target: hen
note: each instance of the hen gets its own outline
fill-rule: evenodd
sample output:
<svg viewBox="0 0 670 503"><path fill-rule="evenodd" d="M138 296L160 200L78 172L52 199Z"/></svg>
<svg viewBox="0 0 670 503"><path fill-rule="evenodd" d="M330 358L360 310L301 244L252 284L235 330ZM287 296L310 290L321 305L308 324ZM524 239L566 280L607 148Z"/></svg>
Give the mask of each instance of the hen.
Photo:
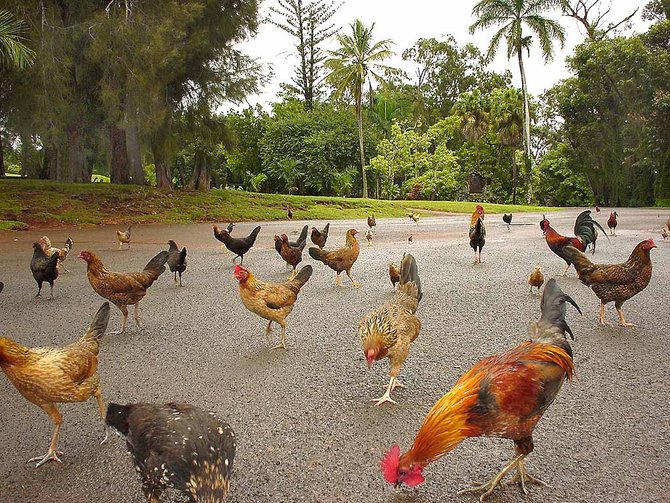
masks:
<svg viewBox="0 0 670 503"><path fill-rule="evenodd" d="M617 223L618 214L615 210L614 212L611 212L607 222L608 227L611 235L616 235L616 229L618 222Z"/></svg>
<svg viewBox="0 0 670 503"><path fill-rule="evenodd" d="M372 215L368 216L367 219L367 224L370 229L376 229L376 219L373 213Z"/></svg>
<svg viewBox="0 0 670 503"><path fill-rule="evenodd" d="M346 241L344 247L332 251L324 250L314 247L310 247L308 251L312 258L325 264L336 272L336 285L341 287L340 274L343 270L351 281L353 286L361 286L351 276L350 272L359 255L360 250L358 241L354 236L359 232L354 229L349 229L346 234Z"/></svg>
<svg viewBox="0 0 670 503"><path fill-rule="evenodd" d="M312 267L308 265L304 266L294 278L282 283L266 283L258 280L251 271L236 264L233 274L239 284L240 296L246 308L255 314L267 320L266 335L269 336L272 332L272 322L279 324L281 329L280 343L274 349L280 348L286 349L285 343L286 319L291 312L301 289L312 275Z"/></svg>
<svg viewBox="0 0 670 503"><path fill-rule="evenodd" d="M292 220L293 216L293 213L291 209L289 209L291 208L287 209L287 218L290 220Z"/></svg>
<svg viewBox="0 0 670 503"><path fill-rule="evenodd" d="M119 248L122 248L123 243L128 244L128 248L130 248L130 244L132 225L129 225L126 231L120 231L118 230L116 231L117 239L119 243Z"/></svg>
<svg viewBox="0 0 670 503"><path fill-rule="evenodd" d="M475 255L474 264L482 263L481 256L481 252L485 244L486 231L484 223L484 208L478 204L471 217L471 221L469 230L470 246L474 249Z"/></svg>
<svg viewBox="0 0 670 503"><path fill-rule="evenodd" d="M605 304L614 301L620 325L624 327L633 327L633 324L626 322L621 308L624 302L641 292L649 284L652 273L652 265L650 257L650 250L657 247L652 238L639 243L634 249L626 262L622 264L610 265L593 264L584 253L571 246L566 247L564 252L575 266L578 275L581 282L590 287L600 300L599 322L603 325L607 325L605 318Z"/></svg>
<svg viewBox="0 0 670 503"><path fill-rule="evenodd" d="M418 227L420 216L418 213L413 212L409 214L408 215L410 220L415 222L415 223Z"/></svg>
<svg viewBox="0 0 670 503"><path fill-rule="evenodd" d="M300 234L297 240L292 242L293 241L288 241L289 246L293 248L300 248L300 247L304 248L307 238L308 229L310 228L306 224L302 229ZM275 245L275 249L281 256L281 237L275 234L274 239Z"/></svg>
<svg viewBox="0 0 670 503"><path fill-rule="evenodd" d="M87 273L88 279L95 292L115 305L123 312L123 323L120 331L113 334L125 333L128 315L127 305L135 305L134 316L136 324L140 328L140 321L138 307L139 303L146 294L147 290L164 271L169 255L168 251L162 251L149 261L142 272L126 273L120 273L108 271L100 259L95 253L88 251L82 251L78 257L87 262Z"/></svg>
<svg viewBox="0 0 670 503"><path fill-rule="evenodd" d="M59 259L58 264L62 267L65 272L68 272L63 264L72 248L73 244L73 240L68 237L65 242L63 248L58 248L52 247L50 239L46 236L44 236L40 239L40 243L46 255L49 256L53 255L54 253L58 253Z"/></svg>
<svg viewBox="0 0 670 503"><path fill-rule="evenodd" d="M545 279L540 267L538 264L531 273L528 280L528 284L530 285L530 293L534 292L533 291L533 287L536 287L538 291L538 296L541 287L544 283Z"/></svg>
<svg viewBox="0 0 670 503"><path fill-rule="evenodd" d="M227 229L219 230L215 223L213 224L214 236L220 241L221 241L228 250L235 254L232 261L234 262L236 258L240 257L240 264L242 264L244 255L252 248L258 235L261 230L261 226L258 226L252 230L249 236L242 238L236 238L232 237Z"/></svg>
<svg viewBox="0 0 670 503"><path fill-rule="evenodd" d="M320 249L324 248L327 241L329 230L329 223L327 223L323 230L319 231L316 227L312 227L311 236L311 240L313 244L317 245Z"/></svg>
<svg viewBox="0 0 670 503"><path fill-rule="evenodd" d="M512 220L513 216L510 212L510 214L503 214L503 217L502 217L505 224L507 224L507 227L509 231Z"/></svg>
<svg viewBox="0 0 670 503"><path fill-rule="evenodd" d="M368 247L369 246L372 244L373 240L373 232L371 229L367 229L366 234L365 232L365 237L368 243Z"/></svg>
<svg viewBox="0 0 670 503"><path fill-rule="evenodd" d="M662 236L665 241L670 235L670 231L669 230L664 228L661 233Z"/></svg>
<svg viewBox="0 0 670 503"><path fill-rule="evenodd" d="M133 459L134 467L141 477L143 492L149 503L158 503L165 488L176 489L188 497L190 501L198 503L217 503L225 501L229 488L236 447L235 434L229 425L212 413L206 412L191 405L180 403L155 404L141 403L122 405L110 403L106 415L106 423L126 437L126 446Z"/></svg>
<svg viewBox="0 0 670 503"><path fill-rule="evenodd" d="M379 465L387 481L398 486L404 484L415 486L424 482L423 470L430 463L437 460L455 448L460 442L469 437L496 437L514 440L516 455L490 482L458 493L483 493L480 502L488 497L510 470L516 469L516 474L508 483L519 483L525 493L527 482L545 484L528 474L525 468L525 459L534 450L532 431L558 393L564 381L571 378L575 370L570 346L564 334L573 334L565 320L565 302L569 302L581 313L574 300L562 292L552 278L546 285L541 302L541 319L530 327L530 339L503 353L483 359L458 379L454 387L439 400L427 414L410 449L401 455L398 445L393 446Z"/></svg>
<svg viewBox="0 0 670 503"><path fill-rule="evenodd" d="M589 244L593 244L593 253L595 253L595 244L597 233L595 227L599 228L605 233L599 223L592 219L590 210L584 210L577 218L575 222L574 230L576 237L566 237L561 235L550 226L550 222L544 216L541 222L541 226L544 232L546 242L549 247L554 253L565 261L567 265L562 275L565 276L572 262L563 251L566 246L571 245L580 251L584 252Z"/></svg>
<svg viewBox="0 0 670 503"><path fill-rule="evenodd" d="M298 246L293 246L288 240L287 234L282 234L281 237L275 236L275 243L279 239L280 248L279 252L281 257L288 265L292 267L292 272L289 279L295 278L297 265L302 261L302 254L307 240L303 240Z"/></svg>
<svg viewBox="0 0 670 503"><path fill-rule="evenodd" d="M41 408L49 415L55 426L47 455L30 458L29 462L38 461L37 468L50 460L61 462L57 450L58 437L62 422L62 416L56 405L58 403L83 402L92 397L96 398L100 414L103 419L105 412L97 369L100 340L108 325L110 306L106 301L99 309L84 335L78 341L61 348L28 348L8 338L0 337L0 367L19 392L29 401ZM107 439L106 430L103 444Z"/></svg>
<svg viewBox="0 0 670 503"><path fill-rule="evenodd" d="M40 244L36 242L33 245L34 251L30 266L33 276L38 286L38 290L35 297L41 297L41 289L44 282L48 282L50 286L50 299L53 299L53 288L54 282L59 276L58 266L59 254L47 255Z"/></svg>
<svg viewBox="0 0 670 503"><path fill-rule="evenodd" d="M396 285L396 284L400 282L400 270L394 263L390 262L388 263L389 269L389 277L394 289L395 289Z"/></svg>
<svg viewBox="0 0 670 503"><path fill-rule="evenodd" d="M218 240L223 243L223 239L222 236L221 231L217 225L216 224L212 224L214 235L214 237ZM233 222L230 222L226 228L225 230L227 231L229 235L231 234L235 225ZM228 249L222 244L221 247L224 251Z"/></svg>
<svg viewBox="0 0 670 503"><path fill-rule="evenodd" d="M185 247L180 251L173 239L168 241L169 246L167 264L171 272L174 272L174 281L177 285L177 272L179 275L179 286L182 286L182 275L186 268L187 264L186 259L187 251Z"/></svg>
<svg viewBox="0 0 670 503"><path fill-rule="evenodd" d="M385 392L380 398L371 400L377 405L387 402L397 403L390 398L390 393L397 387L404 387L397 377L404 362L408 356L410 345L418 336L422 324L415 313L422 296L421 286L416 263L414 257L410 254L406 254L401 263L400 282L394 299L378 309L367 314L359 324L358 330L364 354L369 368L377 361L388 357L390 361L390 379Z"/></svg>

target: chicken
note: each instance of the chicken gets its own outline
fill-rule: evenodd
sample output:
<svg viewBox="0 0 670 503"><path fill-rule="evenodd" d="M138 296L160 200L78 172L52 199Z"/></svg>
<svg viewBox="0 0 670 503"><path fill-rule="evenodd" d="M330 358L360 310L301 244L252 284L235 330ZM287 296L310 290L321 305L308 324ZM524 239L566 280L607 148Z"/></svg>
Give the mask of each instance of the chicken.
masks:
<svg viewBox="0 0 670 503"><path fill-rule="evenodd" d="M616 235L617 220L618 214L615 210L614 212L611 212L607 222L608 227L611 235Z"/></svg>
<svg viewBox="0 0 670 503"><path fill-rule="evenodd" d="M670 235L670 231L668 231L668 229L663 228L661 234L664 240L666 240Z"/></svg>
<svg viewBox="0 0 670 503"><path fill-rule="evenodd" d="M503 216L503 220L507 225L508 231L510 228L513 216L510 212L510 214L504 214Z"/></svg>
<svg viewBox="0 0 670 503"><path fill-rule="evenodd" d="M409 245L413 244L413 237L410 235L408 238L408 244L411 244Z"/></svg>
<svg viewBox="0 0 670 503"><path fill-rule="evenodd" d="M349 229L346 234L346 242L344 247L332 251L324 250L314 247L310 247L308 251L312 258L325 264L336 272L336 285L341 287L340 274L343 270L351 281L354 287L361 285L353 279L350 272L359 255L360 250L358 241L355 236L359 232L354 229Z"/></svg>
<svg viewBox="0 0 670 503"><path fill-rule="evenodd" d="M120 231L118 230L116 231L117 239L119 243L119 248L121 248L124 243L128 244L128 248L130 248L130 244L132 225L129 225L126 231Z"/></svg>
<svg viewBox="0 0 670 503"><path fill-rule="evenodd" d="M214 237L218 240L223 243L223 238L221 232L221 231L216 224L212 224L214 235ZM227 231L229 235L231 234L235 225L233 222L230 222L226 228L225 230ZM225 251L228 249L222 244L221 249Z"/></svg>
<svg viewBox="0 0 670 503"><path fill-rule="evenodd" d="M533 287L537 287L539 296L541 286L544 284L545 279L543 274L539 265L537 265L531 273L528 279L528 283L530 286L530 293L534 292L533 291Z"/></svg>
<svg viewBox="0 0 670 503"><path fill-rule="evenodd" d="M418 227L420 216L418 213L413 212L409 214L408 215L410 220L415 222L415 223Z"/></svg>
<svg viewBox="0 0 670 503"><path fill-rule="evenodd" d="M4 287L4 283L2 282L0 282L0 294L3 291Z"/></svg>
<svg viewBox="0 0 670 503"><path fill-rule="evenodd" d="M304 248L307 238L308 229L310 228L306 224L302 229L300 234L297 240L292 242L293 241L288 241L289 246L293 248L300 248L301 246ZM281 237L277 235L274 236L275 245L275 249L281 256Z"/></svg>
<svg viewBox="0 0 670 503"><path fill-rule="evenodd" d="M376 229L376 219L374 215L374 214L371 215L367 217L367 222L368 228L373 229L373 230Z"/></svg>
<svg viewBox="0 0 670 503"><path fill-rule="evenodd" d="M650 250L657 247L652 239L648 239L639 243L634 249L626 262L622 264L612 265L605 265L593 264L582 252L571 246L566 247L565 253L575 266L579 278L585 285L590 286L600 301L600 307L599 322L603 325L607 325L605 318L605 304L614 301L619 320L619 325L626 327L633 327L633 324L626 322L621 308L624 302L636 295L647 287L650 281L652 273L652 265L650 257Z"/></svg>
<svg viewBox="0 0 670 503"><path fill-rule="evenodd" d="M60 403L83 402L92 397L96 398L101 417L104 421L105 411L97 368L100 339L108 326L110 307L106 301L99 309L90 324L87 331L78 341L61 348L28 348L8 338L0 337L0 367L15 387L26 399L39 407L49 415L55 426L47 454L33 458L28 462L37 462L37 468L51 460L61 463L57 449L58 437L62 422L62 415L55 404ZM102 444L108 439L105 427L105 437Z"/></svg>
<svg viewBox="0 0 670 503"><path fill-rule="evenodd" d="M232 232L235 225L233 222L230 222L226 228L226 230L230 233Z"/></svg>
<svg viewBox="0 0 670 503"><path fill-rule="evenodd" d="M596 214L599 214L601 210L599 206L596 204L595 208Z"/></svg>
<svg viewBox="0 0 670 503"><path fill-rule="evenodd" d="M164 250L151 259L142 272L126 273L120 273L108 271L100 259L95 253L88 251L82 251L78 257L87 262L87 274L89 282L96 293L116 305L123 314L123 321L121 330L112 334L125 333L128 315L127 305L134 305L134 318L137 326L140 327L140 322L138 306L146 294L148 289L165 270L165 264L169 257L169 253Z"/></svg>
<svg viewBox="0 0 670 503"><path fill-rule="evenodd" d="M179 275L179 286L182 286L182 275L186 268L187 264L186 259L187 251L185 246L180 252L174 240L169 240L168 243L169 247L167 264L171 272L174 272L174 281L177 285L177 272Z"/></svg>
<svg viewBox="0 0 670 503"><path fill-rule="evenodd" d="M481 252L485 244L486 231L484 223L484 208L478 204L472 215L469 231L470 245L474 250L475 254L474 264L482 263L481 256Z"/></svg>
<svg viewBox="0 0 670 503"><path fill-rule="evenodd" d="M329 223L327 223L323 230L319 231L316 227L312 227L311 236L311 240L313 244L317 245L320 249L324 248L327 241L329 230Z"/></svg>
<svg viewBox="0 0 670 503"><path fill-rule="evenodd" d="M557 395L564 381L571 378L575 370L570 346L564 334L573 335L565 319L565 303L569 302L582 314L573 299L561 291L553 278L546 284L541 303L541 319L530 327L530 339L503 353L483 359L458 379L454 387L439 400L428 413L410 449L401 455L399 447L395 444L381 461L380 467L387 482L398 485L416 486L425 481L423 471L426 466L454 449L460 442L469 437L498 437L514 440L516 455L490 482L458 493L483 493L480 502L487 498L510 470L516 469L516 474L508 483L519 483L525 493L527 482L545 484L527 473L524 461L534 448L532 434L537 423Z"/></svg>
<svg viewBox="0 0 670 503"><path fill-rule="evenodd" d="M394 263L390 262L388 263L389 269L389 277L394 289L395 289L396 285L396 284L400 282L400 270Z"/></svg>
<svg viewBox="0 0 670 503"><path fill-rule="evenodd" d="M73 244L73 240L68 237L66 240L63 248L56 248L52 247L50 239L46 236L43 236L39 241L46 255L49 256L53 255L54 253L58 253L59 258L58 265L62 267L65 272L68 272L63 264L72 248Z"/></svg>
<svg viewBox="0 0 670 503"><path fill-rule="evenodd" d="M363 351L369 368L377 361L388 357L390 361L390 379L385 392L380 398L371 400L378 406L385 402L397 403L390 398L390 393L397 387L404 387L397 377L404 362L409 354L410 344L418 337L421 326L421 322L415 314L419 303L422 297L422 292L416 263L414 257L410 254L406 254L402 259L399 285L394 299L380 308L369 313L360 321L358 329Z"/></svg>
<svg viewBox="0 0 670 503"><path fill-rule="evenodd" d="M249 236L242 238L236 238L232 237L227 229L221 230L214 223L213 225L214 234L217 239L223 243L228 250L235 254L233 261L234 263L236 258L240 257L240 264L242 264L244 255L252 248L258 235L261 230L261 226L258 226L252 230Z"/></svg>
<svg viewBox="0 0 670 503"><path fill-rule="evenodd" d="M293 216L293 213L291 209L289 207L287 210L287 218L290 220L292 220Z"/></svg>
<svg viewBox="0 0 670 503"><path fill-rule="evenodd" d="M365 236L366 239L368 243L368 247L369 246L372 244L373 240L373 233L371 229L367 229Z"/></svg>
<svg viewBox="0 0 670 503"><path fill-rule="evenodd" d="M302 254L306 244L306 240L301 241L300 245L295 247L291 245L286 234L282 234L281 237L275 236L275 242L277 242L277 238L279 238L280 248L279 252L281 257L288 265L292 267L292 272L289 279L295 278L297 265L302 261Z"/></svg>
<svg viewBox="0 0 670 503"><path fill-rule="evenodd" d="M544 216L541 225L544 232L546 242L550 249L554 253L565 261L567 265L562 275L565 276L572 262L563 251L566 246L571 245L580 251L584 252L589 244L593 244L593 254L595 251L595 242L597 234L596 227L605 232L598 222L592 219L590 215L590 210L585 210L577 217L574 228L575 237L566 237L561 235L550 226L550 222Z"/></svg>
<svg viewBox="0 0 670 503"><path fill-rule="evenodd" d="M310 265L303 266L295 277L283 283L265 283L258 280L249 269L236 265L233 274L239 283L240 296L246 308L255 314L267 320L266 335L270 336L272 332L272 322L279 324L281 328L280 343L273 348L286 349L285 343L286 319L291 312L301 289L312 275L313 270Z"/></svg>
<svg viewBox="0 0 670 503"><path fill-rule="evenodd" d="M58 278L59 272L57 267L59 258L58 254L54 254L49 256L45 253L42 247L39 243L35 242L33 245L34 251L30 266L33 276L38 286L38 290L35 297L40 297L43 282L48 282L50 286L50 299L53 299L53 289L54 281Z"/></svg>
<svg viewBox="0 0 670 503"><path fill-rule="evenodd" d="M139 403L123 405L109 403L105 422L126 437L126 447L141 478L143 492L149 503L158 503L164 490L169 488L177 490L189 497L189 501L200 503L217 503L225 501L229 488L236 447L235 434L229 425L214 414L184 403L171 403L163 404Z"/></svg>

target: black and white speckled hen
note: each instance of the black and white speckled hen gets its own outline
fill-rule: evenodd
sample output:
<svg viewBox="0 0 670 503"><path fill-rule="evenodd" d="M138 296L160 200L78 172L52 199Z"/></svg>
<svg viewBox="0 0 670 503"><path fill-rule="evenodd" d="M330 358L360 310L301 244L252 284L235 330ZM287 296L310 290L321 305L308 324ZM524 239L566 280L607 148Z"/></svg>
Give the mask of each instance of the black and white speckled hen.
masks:
<svg viewBox="0 0 670 503"><path fill-rule="evenodd" d="M184 403L151 404L141 403L122 405L109 403L105 422L126 436L126 445L133 458L136 471L141 475L143 491L149 503L159 503L163 490L173 488L187 495L190 501L198 503L220 503L225 501L228 492L236 446L235 434L229 425L221 420L214 414Z"/></svg>

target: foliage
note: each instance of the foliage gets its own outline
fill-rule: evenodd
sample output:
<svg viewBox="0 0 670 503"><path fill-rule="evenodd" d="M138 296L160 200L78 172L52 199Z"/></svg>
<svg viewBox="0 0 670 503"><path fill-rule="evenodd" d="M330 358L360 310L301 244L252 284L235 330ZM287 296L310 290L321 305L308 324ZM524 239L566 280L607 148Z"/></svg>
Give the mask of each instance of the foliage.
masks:
<svg viewBox="0 0 670 503"><path fill-rule="evenodd" d="M19 68L24 68L32 64L36 53L24 43L25 39L23 35L27 28L24 22L12 15L12 13L4 9L0 9L0 68L4 67L15 66Z"/></svg>

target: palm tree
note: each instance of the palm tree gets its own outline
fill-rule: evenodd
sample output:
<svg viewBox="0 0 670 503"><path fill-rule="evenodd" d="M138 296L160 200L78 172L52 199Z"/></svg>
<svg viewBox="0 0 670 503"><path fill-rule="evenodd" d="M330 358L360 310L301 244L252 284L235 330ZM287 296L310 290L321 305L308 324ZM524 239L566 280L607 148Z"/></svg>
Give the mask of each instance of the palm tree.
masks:
<svg viewBox="0 0 670 503"><path fill-rule="evenodd" d="M517 175L516 148L522 143L523 137L523 99L520 92L517 88L508 88L506 89L497 89L492 92L491 103L491 113L493 126L501 146L499 157L503 147L512 147L512 163L513 171L512 175L513 195L513 204L516 204Z"/></svg>
<svg viewBox="0 0 670 503"><path fill-rule="evenodd" d="M565 39L565 32L562 26L557 22L541 15L544 11L562 6L562 0L481 0L474 6L472 13L479 19L469 27L471 35L478 29L484 30L494 26L501 26L491 39L488 50L487 58L491 59L498 48L503 38L507 41L507 58L517 55L522 85L524 119L523 124L524 151L526 163L532 168L532 161L530 147L530 116L527 84L523 61L523 49L529 53L532 37L523 35L523 27L527 26L538 39L545 62L551 61L553 54L553 42L558 40L562 49ZM532 188L529 182L528 189L528 199L532 197Z"/></svg>
<svg viewBox="0 0 670 503"><path fill-rule="evenodd" d="M24 22L16 18L8 11L4 10L0 10L0 67L15 66L19 68L24 68L33 64L35 52L23 43L24 38L22 34L27 28Z"/></svg>
<svg viewBox="0 0 670 503"><path fill-rule="evenodd" d="M475 91L462 93L452 109L452 114L460 118L461 124L461 130L465 138L469 141L473 142L475 146L477 172L481 173L480 158L480 141L487 132L489 125L489 106L488 101L481 94L480 90L473 90Z"/></svg>
<svg viewBox="0 0 670 503"><path fill-rule="evenodd" d="M393 43L390 39L374 42L373 37L374 23L369 27L367 27L358 19L350 25L351 34L337 34L336 39L340 45L336 51L329 51L331 56L324 64L331 71L325 78L335 87L335 96L341 96L349 90L355 101L355 109L358 126L362 181L362 195L365 199L369 196L366 177L362 119L363 113L363 88L371 75L379 81L383 80L375 70L385 68L379 62L389 57L393 54L390 48Z"/></svg>

